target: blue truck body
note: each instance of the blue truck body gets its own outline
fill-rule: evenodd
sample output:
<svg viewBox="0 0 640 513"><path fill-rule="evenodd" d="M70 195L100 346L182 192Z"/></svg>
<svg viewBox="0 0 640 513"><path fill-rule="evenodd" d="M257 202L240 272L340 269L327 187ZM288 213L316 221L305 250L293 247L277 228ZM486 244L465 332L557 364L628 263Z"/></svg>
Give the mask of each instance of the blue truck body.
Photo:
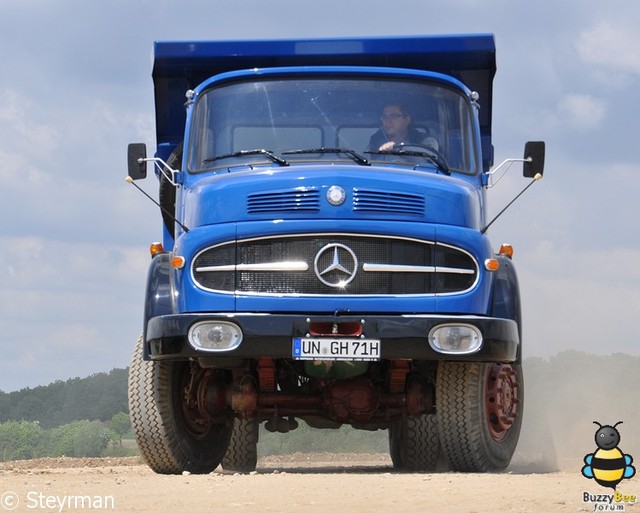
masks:
<svg viewBox="0 0 640 513"><path fill-rule="evenodd" d="M258 422L275 431L294 429L298 417L314 427L334 428L346 423L361 429L389 429L391 454L396 468L430 469L441 452L457 470L488 470L506 467L516 444L522 415L520 291L510 255L496 254L487 236L486 191L494 155L491 136L492 86L496 65L493 35L477 35L298 40L155 42L154 68L157 149L151 160L138 144L130 146L130 177L143 178L147 161L156 161L163 215L163 248L153 255L147 285L143 332L134 356L131 401L139 426L137 435L144 456L155 471L171 472L202 467L193 464L202 428L219 434L210 438L217 451L203 469L222 461L230 469L254 468ZM164 412L153 397L141 396L139 380L152 380L163 391L183 396L180 414ZM160 422L183 434L181 443L147 433L147 421L151 402ZM468 439L458 433L452 412L468 407L471 398L474 405L465 422L481 426L482 436ZM392 135L392 124L405 122L421 140L399 141ZM159 381L163 365L177 374L169 384ZM157 446L184 456L158 457ZM480 457L468 451L478 443Z"/></svg>

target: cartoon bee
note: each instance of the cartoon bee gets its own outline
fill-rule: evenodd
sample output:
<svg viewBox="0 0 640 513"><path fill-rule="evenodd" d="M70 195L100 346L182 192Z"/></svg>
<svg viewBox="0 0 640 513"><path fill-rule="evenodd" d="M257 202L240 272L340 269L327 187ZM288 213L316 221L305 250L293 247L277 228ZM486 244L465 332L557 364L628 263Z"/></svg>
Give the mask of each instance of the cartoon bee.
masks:
<svg viewBox="0 0 640 513"><path fill-rule="evenodd" d="M632 478L637 470L631 465L633 458L629 455L624 454L618 447L620 440L620 434L615 427L623 422L618 422L613 426L608 425L604 426L598 422L594 421L599 427L595 434L595 441L598 448L594 453L586 455L584 459L585 465L582 469L582 475L587 478L594 479L599 484L604 487L609 487L615 489L618 484L624 479Z"/></svg>

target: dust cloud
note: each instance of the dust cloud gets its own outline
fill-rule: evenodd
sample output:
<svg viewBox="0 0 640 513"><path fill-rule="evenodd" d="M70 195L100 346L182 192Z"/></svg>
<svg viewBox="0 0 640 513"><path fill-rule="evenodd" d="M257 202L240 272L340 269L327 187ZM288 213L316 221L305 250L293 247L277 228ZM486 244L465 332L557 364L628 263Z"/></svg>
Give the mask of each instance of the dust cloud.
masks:
<svg viewBox="0 0 640 513"><path fill-rule="evenodd" d="M625 453L640 459L640 409L637 404L640 397L640 357L618 354L602 356L573 351L565 351L549 359L529 358L524 360L525 386L525 403L524 420L519 445L509 470L517 472L551 472L557 470L580 470L584 456L597 450L593 436L599 427L593 421L606 425L624 422L617 426L621 439L618 447Z"/></svg>

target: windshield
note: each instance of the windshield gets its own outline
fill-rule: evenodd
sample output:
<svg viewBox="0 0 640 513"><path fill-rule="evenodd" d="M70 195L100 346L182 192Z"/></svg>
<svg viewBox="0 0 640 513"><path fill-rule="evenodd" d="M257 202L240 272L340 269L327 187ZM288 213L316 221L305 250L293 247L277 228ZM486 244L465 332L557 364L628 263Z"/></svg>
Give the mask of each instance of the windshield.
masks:
<svg viewBox="0 0 640 513"><path fill-rule="evenodd" d="M192 125L188 168L192 173L239 166L269 164L282 166L303 162L347 161L363 165L431 165L445 172L476 173L478 168L470 103L462 93L452 88L422 80L354 78L302 78L296 77L233 83L205 90L196 102Z"/></svg>

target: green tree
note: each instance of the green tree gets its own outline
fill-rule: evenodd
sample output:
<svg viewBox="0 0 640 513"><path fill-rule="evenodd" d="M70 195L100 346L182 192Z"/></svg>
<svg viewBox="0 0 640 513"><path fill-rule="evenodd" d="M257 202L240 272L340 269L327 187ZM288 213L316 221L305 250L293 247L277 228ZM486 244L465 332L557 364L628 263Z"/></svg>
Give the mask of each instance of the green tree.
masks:
<svg viewBox="0 0 640 513"><path fill-rule="evenodd" d="M37 422L18 421L10 421L0 424L0 457L2 461L18 459L29 459L37 456L42 430Z"/></svg>
<svg viewBox="0 0 640 513"><path fill-rule="evenodd" d="M11 401L10 395L4 392L0 391L0 423L7 422L5 421L11 420L11 413L10 411L12 402Z"/></svg>
<svg viewBox="0 0 640 513"><path fill-rule="evenodd" d="M44 433L41 451L48 456L55 457L63 456L76 457L94 457L101 456L113 438L112 437L109 429L99 421L93 421L83 420L74 422L48 430Z"/></svg>
<svg viewBox="0 0 640 513"><path fill-rule="evenodd" d="M112 440L109 430L99 421L82 421L74 424L78 425L73 438L73 456L78 457L97 457L102 455L104 451Z"/></svg>
<svg viewBox="0 0 640 513"><path fill-rule="evenodd" d="M120 412L113 415L110 422L109 426L112 431L116 435L119 445L122 445L122 440L123 436L131 431L131 423L130 418L128 414L124 412Z"/></svg>
<svg viewBox="0 0 640 513"><path fill-rule="evenodd" d="M28 395L23 398L18 405L17 412L18 419L15 420L35 421L39 419L44 408L42 400L36 396Z"/></svg>
<svg viewBox="0 0 640 513"><path fill-rule="evenodd" d="M109 421L117 412L128 412L127 387L128 369L112 369L109 373L97 373L85 378L73 378L66 381L56 381L48 385L22 389L11 393L0 392L0 422L27 420L38 420L42 428L46 429L67 424L81 419Z"/></svg>
<svg viewBox="0 0 640 513"><path fill-rule="evenodd" d="M75 429L74 424L68 424L47 430L43 433L41 450L43 454L45 454L50 457L69 456L73 456L73 438Z"/></svg>

